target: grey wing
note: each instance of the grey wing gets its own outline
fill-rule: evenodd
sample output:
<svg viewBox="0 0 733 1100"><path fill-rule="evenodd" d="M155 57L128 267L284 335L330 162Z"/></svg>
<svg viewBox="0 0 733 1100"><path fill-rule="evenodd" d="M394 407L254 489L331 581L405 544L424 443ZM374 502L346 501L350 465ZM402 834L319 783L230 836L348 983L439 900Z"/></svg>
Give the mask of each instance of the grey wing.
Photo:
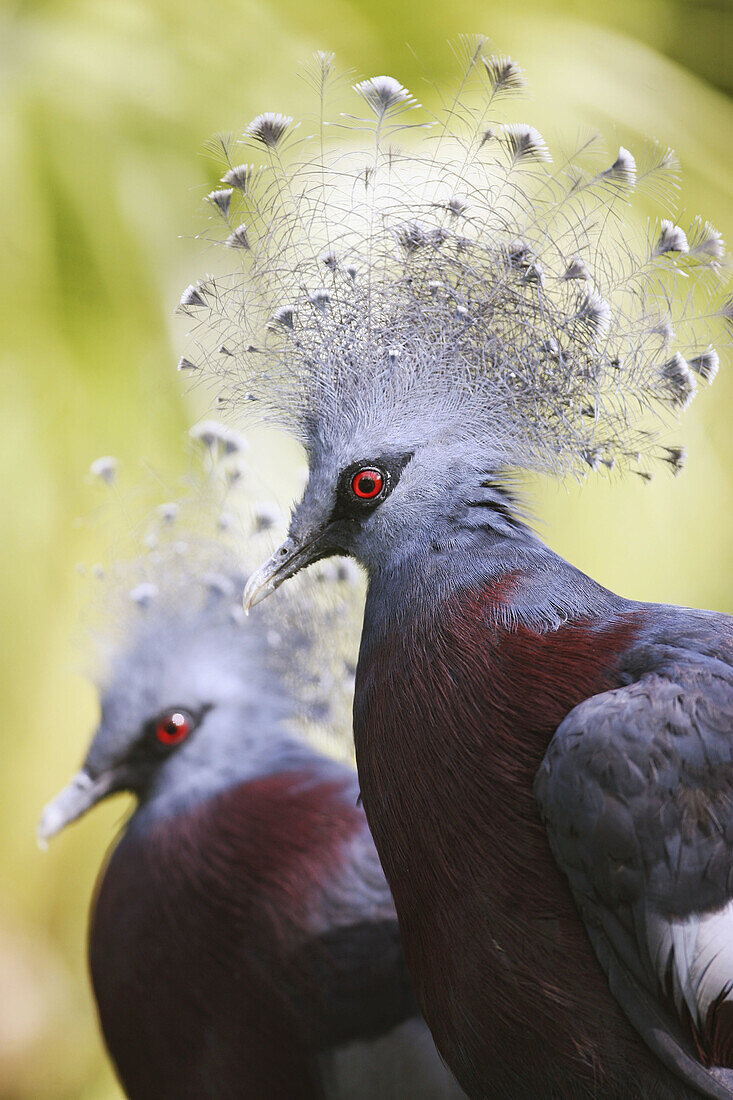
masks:
<svg viewBox="0 0 733 1100"><path fill-rule="evenodd" d="M317 944L310 944L311 957L320 959L318 987L326 993L327 1010L319 1015L325 1031L319 1043L314 1035L314 1045L324 1048L318 1058L326 1097L341 1100L412 1100L468 1100L441 1059L415 999L402 948L393 901L367 826L352 842L338 877L333 880L323 897L327 930L322 931Z"/></svg>
<svg viewBox="0 0 733 1100"><path fill-rule="evenodd" d="M468 1100L448 1068L441 1060L425 1021L419 1016L405 1021L388 1033L371 1041L354 1042L322 1056L320 1061L326 1100L444 1100Z"/></svg>
<svg viewBox="0 0 733 1100"><path fill-rule="evenodd" d="M733 1097L733 1071L713 1067L733 1065L733 670L726 661L679 652L662 667L633 683L586 700L569 713L553 737L534 784L555 859L567 877L597 955L609 979L612 992L642 1037L667 1066L707 1097Z"/></svg>

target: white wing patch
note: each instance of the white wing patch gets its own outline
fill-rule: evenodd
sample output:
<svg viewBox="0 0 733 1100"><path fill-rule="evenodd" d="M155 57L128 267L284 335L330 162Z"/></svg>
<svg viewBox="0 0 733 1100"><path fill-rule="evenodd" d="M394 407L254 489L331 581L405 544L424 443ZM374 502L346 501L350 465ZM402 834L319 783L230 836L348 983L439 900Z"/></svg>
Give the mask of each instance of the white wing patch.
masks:
<svg viewBox="0 0 733 1100"><path fill-rule="evenodd" d="M666 986L671 976L673 994L676 1007L681 1012L686 1004L696 1028L703 1029L711 1005L719 998L733 1001L733 902L729 902L719 910L675 920L647 913L646 937L652 963L662 985Z"/></svg>

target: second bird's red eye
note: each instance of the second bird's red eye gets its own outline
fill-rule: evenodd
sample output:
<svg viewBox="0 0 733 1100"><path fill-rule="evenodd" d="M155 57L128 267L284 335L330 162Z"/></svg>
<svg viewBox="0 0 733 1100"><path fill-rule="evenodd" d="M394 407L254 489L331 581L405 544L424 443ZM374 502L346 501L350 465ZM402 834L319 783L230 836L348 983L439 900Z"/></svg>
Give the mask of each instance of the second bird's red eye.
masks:
<svg viewBox="0 0 733 1100"><path fill-rule="evenodd" d="M362 499L367 500L375 498L382 490L384 483L384 479L382 474L379 470L372 468L366 468L357 472L352 480L352 488L356 496Z"/></svg>
<svg viewBox="0 0 733 1100"><path fill-rule="evenodd" d="M173 746L184 740L188 735L192 727L191 717L182 711L175 711L164 715L157 721L155 733L158 741L167 746Z"/></svg>

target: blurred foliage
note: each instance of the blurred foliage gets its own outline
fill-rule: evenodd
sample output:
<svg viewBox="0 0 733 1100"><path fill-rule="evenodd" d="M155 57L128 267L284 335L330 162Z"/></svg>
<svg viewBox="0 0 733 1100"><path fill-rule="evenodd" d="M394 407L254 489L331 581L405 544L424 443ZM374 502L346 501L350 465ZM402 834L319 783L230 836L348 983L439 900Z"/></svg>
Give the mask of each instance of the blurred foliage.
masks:
<svg viewBox="0 0 733 1100"><path fill-rule="evenodd" d="M591 14L583 0L455 1L448 6L388 0L274 0L266 5L249 0L27 0L0 11L0 189L0 240L4 252L0 352L2 375L0 602L2 606L3 789L0 804L3 890L0 902L0 1098L102 1100L120 1095L101 1052L85 975L85 919L94 878L120 818L121 800L101 809L42 855L33 844L39 809L77 765L96 717L94 692L74 671L79 657L71 644L86 586L72 566L104 554L93 525L74 523L97 499L83 474L97 455L112 452L133 477L142 459L173 472L182 462L182 433L202 404L184 396L174 368L183 334L170 323L180 288L206 265L192 234L202 225L198 201L214 180L212 164L197 154L215 130L236 130L263 108L298 113L301 94L296 69L317 48L336 49L340 63L366 74L389 71L425 97L424 73L439 80L452 64L445 42L462 30L481 30L524 65L535 93L526 115L550 135L569 134L589 123L633 148L646 133L677 148L685 170L682 206L690 215L701 211L733 239L733 155L730 63L733 9L721 0L610 0ZM536 484L535 509L550 544L597 578L628 595L733 610L730 550L733 527L733 373L729 370L695 404L682 433L691 451L689 470L677 481L660 476L652 485L599 480L582 488ZM277 441L264 472L286 506L295 481L287 472L301 461L294 447Z"/></svg>

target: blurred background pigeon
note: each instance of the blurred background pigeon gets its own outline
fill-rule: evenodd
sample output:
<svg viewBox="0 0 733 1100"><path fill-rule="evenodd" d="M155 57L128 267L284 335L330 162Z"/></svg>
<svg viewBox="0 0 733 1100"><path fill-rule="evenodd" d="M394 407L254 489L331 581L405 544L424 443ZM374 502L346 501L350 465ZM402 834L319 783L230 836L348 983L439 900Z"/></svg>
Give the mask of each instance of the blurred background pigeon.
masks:
<svg viewBox="0 0 733 1100"><path fill-rule="evenodd" d="M351 695L354 607L360 596L352 566L332 567L257 622L244 620L240 600L244 578L224 534L208 537L204 500L162 504L142 558L115 566L101 581L98 616L109 624L98 679L102 716L81 769L45 809L38 833L43 842L116 791L131 791L138 801L103 869L92 907L89 942L91 976L104 1038L127 1095L133 1098L184 1098L456 1097L462 1094L439 1058L411 991L392 901L360 806L355 772L343 758L350 741L344 719ZM231 525L237 525L230 484L238 479L241 438L212 421L192 433L221 464ZM272 507L254 506L250 542L276 519ZM116 464L109 457L94 464L96 475L111 483ZM204 484L210 497L216 496L211 473ZM314 748L318 735L333 754Z"/></svg>

